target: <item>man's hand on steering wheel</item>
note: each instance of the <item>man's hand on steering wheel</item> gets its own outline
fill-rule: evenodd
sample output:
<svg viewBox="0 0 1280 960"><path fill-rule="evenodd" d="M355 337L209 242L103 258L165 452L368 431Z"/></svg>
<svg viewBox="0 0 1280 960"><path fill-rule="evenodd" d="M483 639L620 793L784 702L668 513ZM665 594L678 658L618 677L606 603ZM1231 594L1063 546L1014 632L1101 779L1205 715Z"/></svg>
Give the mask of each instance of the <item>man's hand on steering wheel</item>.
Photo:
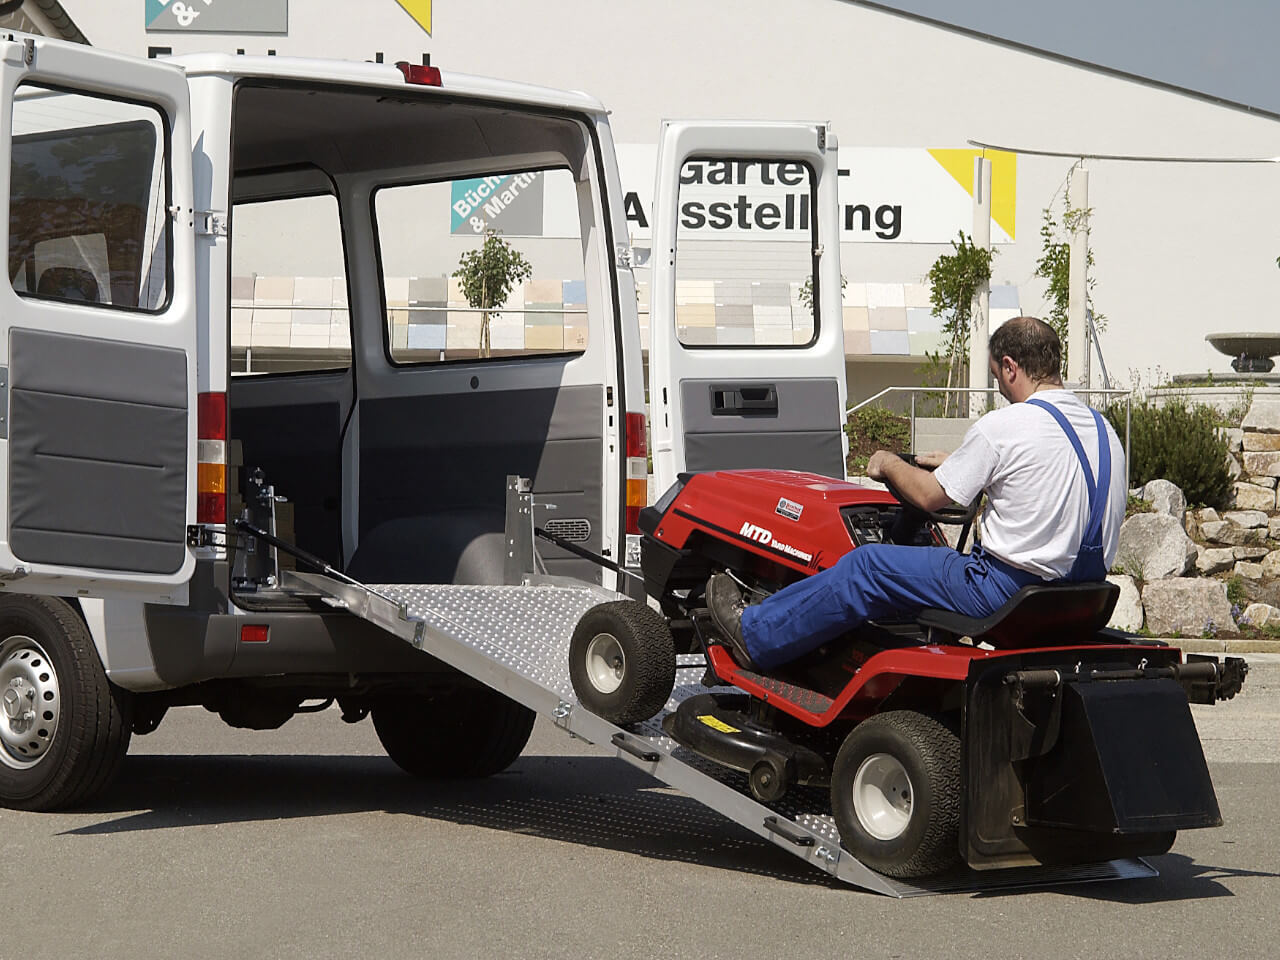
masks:
<svg viewBox="0 0 1280 960"><path fill-rule="evenodd" d="M980 497L968 506L960 506L953 503L931 472L945 457L946 453L934 452L917 456L895 454L885 450L878 450L868 459L867 476L885 483L889 490L900 502L919 511L935 522L950 524L961 524L973 519Z"/></svg>

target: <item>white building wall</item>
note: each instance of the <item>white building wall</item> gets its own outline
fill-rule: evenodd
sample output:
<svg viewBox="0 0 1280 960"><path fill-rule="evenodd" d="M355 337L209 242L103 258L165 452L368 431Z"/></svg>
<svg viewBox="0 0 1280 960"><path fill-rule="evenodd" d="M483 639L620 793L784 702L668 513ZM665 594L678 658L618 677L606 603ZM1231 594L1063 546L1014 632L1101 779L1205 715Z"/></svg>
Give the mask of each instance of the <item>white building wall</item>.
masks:
<svg viewBox="0 0 1280 960"><path fill-rule="evenodd" d="M289 0L289 36L159 35L144 32L143 3L64 0L64 6L94 45L145 56L148 46L170 46L176 54L206 49L346 58L419 61L424 51L442 68L590 91L613 109L613 131L619 143L653 143L662 117L721 117L831 120L843 146L963 147L969 138L1017 147L1100 153L1189 156L1280 156L1280 125L1270 119L836 0L794 0L784 5L762 0L651 0L646 4L603 4L589 0L540 0L538 4L469 0L436 0L430 37L392 0ZM1097 308L1110 319L1102 344L1113 375L1225 371L1227 362L1202 341L1208 331L1274 329L1280 282L1276 220L1280 170L1276 165L1179 165L1090 161ZM1040 214L1064 182L1072 160L1023 156L1018 163L1016 243L1000 247L993 280L1018 286L1024 312L1043 313L1043 284L1032 277L1040 246ZM842 269L851 282L918 283L946 244L845 243ZM913 380L911 364L898 363L903 382Z"/></svg>

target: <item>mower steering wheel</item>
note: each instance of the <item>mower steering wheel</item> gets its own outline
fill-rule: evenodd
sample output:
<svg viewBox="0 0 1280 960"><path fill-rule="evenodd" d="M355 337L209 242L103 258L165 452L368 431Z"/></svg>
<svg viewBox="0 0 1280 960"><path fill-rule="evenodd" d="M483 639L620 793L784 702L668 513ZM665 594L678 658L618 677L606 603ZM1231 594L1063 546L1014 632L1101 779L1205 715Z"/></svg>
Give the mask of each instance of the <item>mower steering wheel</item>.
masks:
<svg viewBox="0 0 1280 960"><path fill-rule="evenodd" d="M962 525L971 523L977 514L981 499L981 494L967 507L954 503L933 511L923 509L909 500L886 477L883 482L891 494L907 509L917 513L936 523L951 525ZM903 453L898 455L905 461L914 466L920 466L916 461L915 454ZM921 469L933 469L927 467Z"/></svg>

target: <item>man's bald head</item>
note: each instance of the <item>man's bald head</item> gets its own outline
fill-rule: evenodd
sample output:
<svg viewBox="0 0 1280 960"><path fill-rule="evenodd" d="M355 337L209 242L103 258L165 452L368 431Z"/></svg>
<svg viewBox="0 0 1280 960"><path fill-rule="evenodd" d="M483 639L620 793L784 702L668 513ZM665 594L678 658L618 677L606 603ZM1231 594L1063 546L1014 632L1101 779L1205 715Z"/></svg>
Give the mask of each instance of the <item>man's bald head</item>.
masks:
<svg viewBox="0 0 1280 960"><path fill-rule="evenodd" d="M997 367L1005 356L1011 358L1031 380L1043 382L1060 382L1062 355L1061 342L1054 328L1042 320L1029 316L1020 316L1004 322L991 336L988 345L989 356Z"/></svg>

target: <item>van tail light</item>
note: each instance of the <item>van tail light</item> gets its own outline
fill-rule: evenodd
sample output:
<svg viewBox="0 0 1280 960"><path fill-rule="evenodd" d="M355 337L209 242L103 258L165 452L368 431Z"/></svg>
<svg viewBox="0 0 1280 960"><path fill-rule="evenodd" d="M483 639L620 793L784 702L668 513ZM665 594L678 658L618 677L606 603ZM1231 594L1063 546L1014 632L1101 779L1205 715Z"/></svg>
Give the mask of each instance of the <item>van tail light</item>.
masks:
<svg viewBox="0 0 1280 960"><path fill-rule="evenodd" d="M197 409L197 523L222 524L226 523L226 474L227 401L225 392L199 393Z"/></svg>
<svg viewBox="0 0 1280 960"><path fill-rule="evenodd" d="M646 419L643 413L627 413L625 419L626 491L625 534L640 535L639 513L648 503L647 490L648 466L646 428Z"/></svg>

